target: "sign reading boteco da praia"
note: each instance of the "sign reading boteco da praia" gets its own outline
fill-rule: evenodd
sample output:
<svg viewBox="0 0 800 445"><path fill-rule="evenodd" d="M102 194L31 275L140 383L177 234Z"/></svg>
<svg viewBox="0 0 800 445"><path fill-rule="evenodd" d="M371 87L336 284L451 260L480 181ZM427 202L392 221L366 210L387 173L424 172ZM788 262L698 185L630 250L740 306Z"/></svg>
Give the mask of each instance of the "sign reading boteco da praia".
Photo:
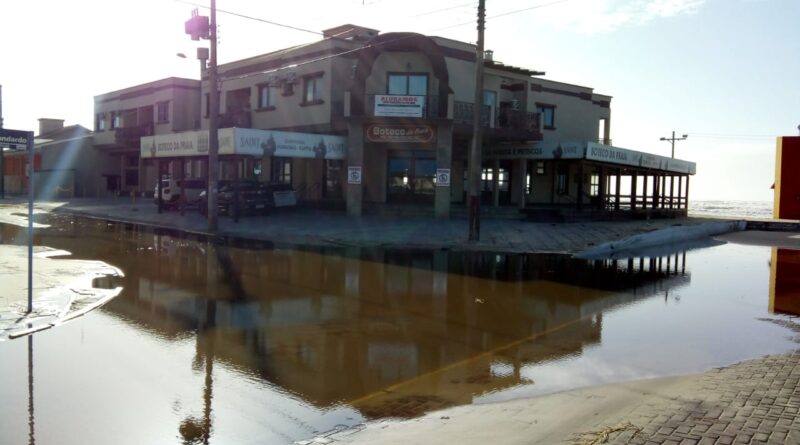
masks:
<svg viewBox="0 0 800 445"><path fill-rule="evenodd" d="M423 124L372 124L367 126L367 130L365 133L366 142L377 143L391 143L406 144L427 145L434 144L436 140L436 132L434 126Z"/></svg>

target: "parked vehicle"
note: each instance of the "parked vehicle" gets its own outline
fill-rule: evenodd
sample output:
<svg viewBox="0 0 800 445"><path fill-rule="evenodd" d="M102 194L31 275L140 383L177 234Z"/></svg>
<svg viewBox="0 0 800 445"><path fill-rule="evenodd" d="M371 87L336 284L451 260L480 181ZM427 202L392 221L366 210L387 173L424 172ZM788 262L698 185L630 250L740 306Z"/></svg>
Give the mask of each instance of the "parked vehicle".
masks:
<svg viewBox="0 0 800 445"><path fill-rule="evenodd" d="M171 206L177 205L182 190L183 192L186 204L194 204L198 202L202 193L206 190L206 184L205 180L199 179L173 179L169 177L164 177L156 186L154 192L154 202L158 205L158 197L160 192L164 205Z"/></svg>
<svg viewBox="0 0 800 445"><path fill-rule="evenodd" d="M241 180L239 183L239 194L238 207L239 215L250 213L268 214L274 207L274 202L271 189L269 183L263 183L253 180ZM217 202L218 212L222 214L233 216L237 209L235 184L231 181L220 181ZM203 215L207 214L208 206L206 192L201 193L198 205L200 211Z"/></svg>

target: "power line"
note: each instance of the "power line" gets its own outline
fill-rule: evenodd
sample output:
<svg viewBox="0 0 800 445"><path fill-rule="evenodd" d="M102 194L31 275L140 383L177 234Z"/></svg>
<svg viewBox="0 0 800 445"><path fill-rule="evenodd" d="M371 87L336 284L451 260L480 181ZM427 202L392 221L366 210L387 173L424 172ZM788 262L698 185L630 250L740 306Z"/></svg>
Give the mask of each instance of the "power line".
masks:
<svg viewBox="0 0 800 445"><path fill-rule="evenodd" d="M409 16L406 18L417 18L442 12L463 8L467 6L475 6L477 2L473 2L465 3L445 8L438 9Z"/></svg>
<svg viewBox="0 0 800 445"><path fill-rule="evenodd" d="M217 12L242 18L248 19L281 27L298 31L305 32L317 35L323 35L323 33L321 32L284 24L272 21L235 12L219 9L217 7ZM174 0L174 1L196 7L205 9L209 9L209 6L203 5L186 0Z"/></svg>

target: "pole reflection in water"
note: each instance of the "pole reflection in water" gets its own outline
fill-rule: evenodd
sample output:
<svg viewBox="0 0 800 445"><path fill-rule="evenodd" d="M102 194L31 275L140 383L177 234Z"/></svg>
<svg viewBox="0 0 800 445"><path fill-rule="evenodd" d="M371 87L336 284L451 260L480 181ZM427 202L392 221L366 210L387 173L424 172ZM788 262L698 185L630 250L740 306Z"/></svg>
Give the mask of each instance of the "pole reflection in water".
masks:
<svg viewBox="0 0 800 445"><path fill-rule="evenodd" d="M28 339L28 415L29 437L29 444L31 445L35 444L35 427L34 404L34 387L33 364L33 335L29 335L27 341Z"/></svg>

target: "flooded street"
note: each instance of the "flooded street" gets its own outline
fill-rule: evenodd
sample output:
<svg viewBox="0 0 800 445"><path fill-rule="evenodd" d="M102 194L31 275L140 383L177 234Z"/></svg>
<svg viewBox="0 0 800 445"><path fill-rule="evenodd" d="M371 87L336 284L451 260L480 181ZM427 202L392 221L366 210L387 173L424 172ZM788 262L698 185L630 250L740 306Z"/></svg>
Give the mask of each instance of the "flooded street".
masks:
<svg viewBox="0 0 800 445"><path fill-rule="evenodd" d="M104 261L125 273L112 285L124 287L118 297L85 316L27 338L0 342L0 443L124 444L223 443L292 443L335 428L391 417L408 418L446 407L532 396L590 385L696 372L798 347L794 333L781 324L799 309L790 296L796 294L799 258L795 251L733 244L626 259L586 261L555 254L528 255L344 248L293 249L262 244L228 246L159 234L134 226L66 216L42 215L36 220L52 226L38 229L35 244L69 251L75 259ZM0 243L24 245L26 232L12 225L0 225Z"/></svg>

